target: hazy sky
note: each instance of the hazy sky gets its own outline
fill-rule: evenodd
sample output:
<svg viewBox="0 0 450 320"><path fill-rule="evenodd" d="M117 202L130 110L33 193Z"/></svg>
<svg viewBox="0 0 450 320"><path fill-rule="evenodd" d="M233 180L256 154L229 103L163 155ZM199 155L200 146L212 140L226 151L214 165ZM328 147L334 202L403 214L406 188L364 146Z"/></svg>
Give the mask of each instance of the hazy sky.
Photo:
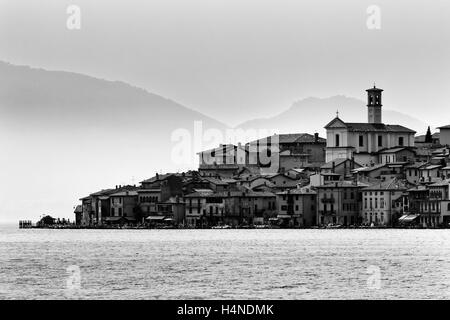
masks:
<svg viewBox="0 0 450 320"><path fill-rule="evenodd" d="M387 108L409 113L435 125L443 125L443 116L449 106L447 97L450 87L450 0L418 1L351 1L229 0L120 0L57 0L0 0L0 59L13 63L60 70L74 71L112 80L122 80L169 98L232 125L257 117L272 115L289 107L293 101L310 96L324 97L339 94L365 99L365 89L375 81L385 90L384 104ZM81 8L81 29L69 31L66 27L67 8L72 3ZM368 5L378 5L381 10L381 30L369 30L366 25Z"/></svg>

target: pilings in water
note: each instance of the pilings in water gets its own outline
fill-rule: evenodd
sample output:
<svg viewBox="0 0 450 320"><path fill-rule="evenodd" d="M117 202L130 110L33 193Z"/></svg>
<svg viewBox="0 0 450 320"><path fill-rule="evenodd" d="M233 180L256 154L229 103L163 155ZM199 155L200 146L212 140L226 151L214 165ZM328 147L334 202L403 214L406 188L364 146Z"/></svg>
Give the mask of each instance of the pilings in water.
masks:
<svg viewBox="0 0 450 320"><path fill-rule="evenodd" d="M32 222L31 220L19 220L19 227L20 229L25 228L31 228L33 227Z"/></svg>

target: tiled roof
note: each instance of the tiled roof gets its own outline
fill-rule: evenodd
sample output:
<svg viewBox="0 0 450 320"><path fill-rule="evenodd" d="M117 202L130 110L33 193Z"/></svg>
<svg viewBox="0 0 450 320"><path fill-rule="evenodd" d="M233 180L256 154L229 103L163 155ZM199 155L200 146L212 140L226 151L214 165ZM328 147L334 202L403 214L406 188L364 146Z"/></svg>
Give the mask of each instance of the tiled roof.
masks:
<svg viewBox="0 0 450 320"><path fill-rule="evenodd" d="M450 125L448 125L444 126L438 127L438 129L450 129Z"/></svg>
<svg viewBox="0 0 450 320"><path fill-rule="evenodd" d="M415 163L409 165L405 167L408 169L418 169L424 166L428 165L428 163L418 162Z"/></svg>
<svg viewBox="0 0 450 320"><path fill-rule="evenodd" d="M404 150L408 148L403 147L400 147L396 148L386 149L379 152L379 153L384 154L390 154L399 152Z"/></svg>
<svg viewBox="0 0 450 320"><path fill-rule="evenodd" d="M345 124L349 131L358 132L394 132L411 133L415 133L415 131L400 125L379 124L371 123L345 123Z"/></svg>
<svg viewBox="0 0 450 320"><path fill-rule="evenodd" d="M446 179L447 180L443 180L437 181L432 184L431 184L427 186L432 187L449 186L450 184L450 180Z"/></svg>
<svg viewBox="0 0 450 320"><path fill-rule="evenodd" d="M274 197L275 195L274 193L270 192L264 192L248 190L248 189L245 191L233 191L211 192L195 192L187 195L184 197L191 198L195 198L202 197L207 198L211 197L214 198L243 197Z"/></svg>
<svg viewBox="0 0 450 320"><path fill-rule="evenodd" d="M141 181L141 183L150 183L158 181L162 181L166 179L171 176L176 175L172 173L168 173L166 174L160 174L156 175L151 178Z"/></svg>
<svg viewBox="0 0 450 320"><path fill-rule="evenodd" d="M111 197L124 196L137 196L138 194L138 192L136 191L132 191L124 190L122 191L121 191L114 193L110 195Z"/></svg>
<svg viewBox="0 0 450 320"><path fill-rule="evenodd" d="M254 144L258 141L264 144L268 142L270 137L270 139L272 142L275 137L278 139L278 143L312 143L316 142L315 140L315 136L307 133L294 133L292 134L286 134L272 135L272 136L256 140L249 143L250 144ZM317 142L322 143L326 143L326 139L319 137Z"/></svg>
<svg viewBox="0 0 450 320"><path fill-rule="evenodd" d="M336 188L334 187L343 188L354 188L359 187L359 188L363 187L367 187L370 185L359 181L356 184L352 181L337 181L335 182L331 182L328 184L318 186L315 188Z"/></svg>
<svg viewBox="0 0 450 320"><path fill-rule="evenodd" d="M299 188L288 190L289 191L284 191L276 193L278 195L294 194L298 194L313 195L317 194L317 192L312 189L308 187L309 188Z"/></svg>
<svg viewBox="0 0 450 320"><path fill-rule="evenodd" d="M372 185L368 187L363 189L364 190L407 190L408 186L403 182L397 179L390 179L392 180L380 181L379 183L375 183Z"/></svg>
<svg viewBox="0 0 450 320"><path fill-rule="evenodd" d="M326 163L319 168L324 169L332 169L333 167L333 162L335 167L336 167L347 161L351 161L350 159L344 158L339 158L332 161L330 161Z"/></svg>
<svg viewBox="0 0 450 320"><path fill-rule="evenodd" d="M377 164L377 165L361 167L362 168L357 168L352 171L356 172L370 172L375 170L380 169L387 166L387 164Z"/></svg>

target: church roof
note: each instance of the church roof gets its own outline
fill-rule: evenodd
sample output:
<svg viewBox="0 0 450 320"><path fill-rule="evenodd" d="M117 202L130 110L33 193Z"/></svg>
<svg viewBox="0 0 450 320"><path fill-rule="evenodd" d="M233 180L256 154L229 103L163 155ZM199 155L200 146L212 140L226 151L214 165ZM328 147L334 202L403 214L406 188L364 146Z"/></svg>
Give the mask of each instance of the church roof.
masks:
<svg viewBox="0 0 450 320"><path fill-rule="evenodd" d="M346 127L351 131L358 132L374 132L372 131L381 132L396 132L415 133L415 131L400 125L388 125L380 123L345 123Z"/></svg>
<svg viewBox="0 0 450 320"><path fill-rule="evenodd" d="M337 117L325 126L326 129L336 127L334 124L338 122L341 127L345 127L351 132L388 132L409 133L417 133L413 130L400 125L392 125L380 123L350 123L344 122L339 118Z"/></svg>

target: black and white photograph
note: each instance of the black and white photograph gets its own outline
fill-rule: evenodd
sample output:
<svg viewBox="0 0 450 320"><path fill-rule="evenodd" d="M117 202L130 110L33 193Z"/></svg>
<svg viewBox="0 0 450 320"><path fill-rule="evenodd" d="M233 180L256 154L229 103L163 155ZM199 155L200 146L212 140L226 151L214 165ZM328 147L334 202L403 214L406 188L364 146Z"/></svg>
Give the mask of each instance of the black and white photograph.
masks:
<svg viewBox="0 0 450 320"><path fill-rule="evenodd" d="M147 0L0 0L0 300L120 300L171 301L175 304L163 312L178 319L277 316L281 310L275 301L344 300L450 300L450 1L438 0Z"/></svg>

